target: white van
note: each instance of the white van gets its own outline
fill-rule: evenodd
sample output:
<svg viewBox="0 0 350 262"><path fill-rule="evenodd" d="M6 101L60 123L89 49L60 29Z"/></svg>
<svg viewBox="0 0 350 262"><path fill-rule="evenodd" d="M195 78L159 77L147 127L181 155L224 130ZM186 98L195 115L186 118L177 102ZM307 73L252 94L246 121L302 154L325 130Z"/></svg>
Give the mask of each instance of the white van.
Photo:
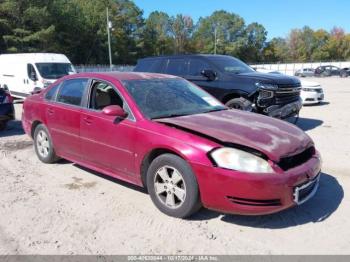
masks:
<svg viewBox="0 0 350 262"><path fill-rule="evenodd" d="M0 55L0 86L8 89L13 97L24 98L37 89L41 89L46 87L60 78L66 75L75 73L75 70L68 58L64 54L41 53L26 53L22 54L6 54Z"/></svg>

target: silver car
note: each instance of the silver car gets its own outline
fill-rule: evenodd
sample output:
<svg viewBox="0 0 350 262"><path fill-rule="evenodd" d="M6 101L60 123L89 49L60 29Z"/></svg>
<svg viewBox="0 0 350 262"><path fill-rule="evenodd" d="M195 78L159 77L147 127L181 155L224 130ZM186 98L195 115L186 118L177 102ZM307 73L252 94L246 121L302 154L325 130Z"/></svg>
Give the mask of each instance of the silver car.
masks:
<svg viewBox="0 0 350 262"><path fill-rule="evenodd" d="M311 68L302 68L304 69L300 69L295 72L295 76L304 77L309 77L314 76L315 70Z"/></svg>

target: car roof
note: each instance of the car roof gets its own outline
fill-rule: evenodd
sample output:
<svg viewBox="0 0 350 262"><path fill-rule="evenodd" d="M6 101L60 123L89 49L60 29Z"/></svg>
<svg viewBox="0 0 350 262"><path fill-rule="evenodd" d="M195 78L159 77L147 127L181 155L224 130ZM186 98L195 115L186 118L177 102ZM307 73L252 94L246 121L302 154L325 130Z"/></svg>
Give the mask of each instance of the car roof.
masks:
<svg viewBox="0 0 350 262"><path fill-rule="evenodd" d="M228 57L227 55L223 55L205 54L182 54L180 55L172 55L156 56L143 58L139 59L140 61L143 60L161 59L178 58L183 58L200 57L208 58L213 57Z"/></svg>
<svg viewBox="0 0 350 262"><path fill-rule="evenodd" d="M133 80L157 79L161 79L178 78L177 76L163 74L153 73L133 72L100 72L96 73L93 72L89 73L80 73L72 75L66 78L72 79L81 77L92 78L113 78L120 81Z"/></svg>

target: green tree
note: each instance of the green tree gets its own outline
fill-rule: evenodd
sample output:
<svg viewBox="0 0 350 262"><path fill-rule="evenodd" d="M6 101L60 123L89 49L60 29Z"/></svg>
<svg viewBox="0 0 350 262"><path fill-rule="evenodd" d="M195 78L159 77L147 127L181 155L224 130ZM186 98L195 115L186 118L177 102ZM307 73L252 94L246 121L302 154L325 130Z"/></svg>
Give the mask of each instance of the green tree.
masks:
<svg viewBox="0 0 350 262"><path fill-rule="evenodd" d="M263 51L266 41L267 32L265 28L260 24L256 23L253 23L248 25L245 31L245 37L244 35L245 41L246 41L245 46L240 53L240 58L248 62L258 62L262 61L263 55Z"/></svg>
<svg viewBox="0 0 350 262"><path fill-rule="evenodd" d="M143 14L142 10L137 7L133 1L127 0L113 0L111 4L111 15L110 19L113 25L112 36L112 48L114 59L114 64L135 64L139 54L142 53L141 47L140 43L142 42L141 35L142 37L141 30L144 24L144 21L142 15Z"/></svg>
<svg viewBox="0 0 350 262"><path fill-rule="evenodd" d="M172 34L174 41L174 53L177 54L187 53L191 49L190 44L190 38L191 38L194 27L193 21L191 17L179 14L175 17L171 18L170 26L171 24L170 30Z"/></svg>
<svg viewBox="0 0 350 262"><path fill-rule="evenodd" d="M329 34L327 31L321 29L314 32L315 47L311 56L311 60L314 61L325 61L330 59L330 56L328 48L328 43L330 35Z"/></svg>
<svg viewBox="0 0 350 262"><path fill-rule="evenodd" d="M263 51L263 59L264 61L273 62L286 62L289 60L288 55L289 50L288 47L286 40L282 38L273 38L272 40L267 43Z"/></svg>
<svg viewBox="0 0 350 262"><path fill-rule="evenodd" d="M142 41L143 53L145 56L149 56L169 54L173 53L173 42L171 36L171 22L170 18L167 13L156 11L151 13L147 19L146 18L145 24L142 31Z"/></svg>
<svg viewBox="0 0 350 262"><path fill-rule="evenodd" d="M195 46L197 51L201 53L214 53L215 45L215 34L216 36L216 40L217 54L226 54L235 56L239 55L246 42L246 38L245 25L244 21L241 17L236 14L222 10L220 11L216 11L211 15L204 18L200 18L197 25L197 29L194 35Z"/></svg>
<svg viewBox="0 0 350 262"><path fill-rule="evenodd" d="M40 50L45 51L50 49L51 41L55 33L55 26L50 23L50 14L47 7L51 5L50 1L40 0L33 1L13 0L5 0L0 3L0 26L2 33L2 40L0 43L6 49L3 51L12 52L31 52Z"/></svg>

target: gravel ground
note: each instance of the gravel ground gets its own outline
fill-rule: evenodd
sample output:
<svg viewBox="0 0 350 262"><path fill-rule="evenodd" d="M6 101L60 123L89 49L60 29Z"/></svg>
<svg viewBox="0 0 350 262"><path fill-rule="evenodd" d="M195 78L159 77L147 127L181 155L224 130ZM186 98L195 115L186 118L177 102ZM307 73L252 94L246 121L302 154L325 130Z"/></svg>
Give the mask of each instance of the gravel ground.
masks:
<svg viewBox="0 0 350 262"><path fill-rule="evenodd" d="M66 161L62 161L53 165L45 165L37 159L30 139L24 134L19 120L12 122L7 131L0 133L0 254L179 254L350 254L350 197L345 192L350 190L350 169L349 165L350 143L350 79L326 78L309 80L321 82L324 88L327 102L321 105L304 107L298 125L308 133L314 140L323 157L323 171L319 191L313 199L301 206L274 215L253 217L229 215L203 210L189 220L175 219L164 215L157 210L143 190L119 181L109 178ZM20 119L21 104L16 104L17 119Z"/></svg>

